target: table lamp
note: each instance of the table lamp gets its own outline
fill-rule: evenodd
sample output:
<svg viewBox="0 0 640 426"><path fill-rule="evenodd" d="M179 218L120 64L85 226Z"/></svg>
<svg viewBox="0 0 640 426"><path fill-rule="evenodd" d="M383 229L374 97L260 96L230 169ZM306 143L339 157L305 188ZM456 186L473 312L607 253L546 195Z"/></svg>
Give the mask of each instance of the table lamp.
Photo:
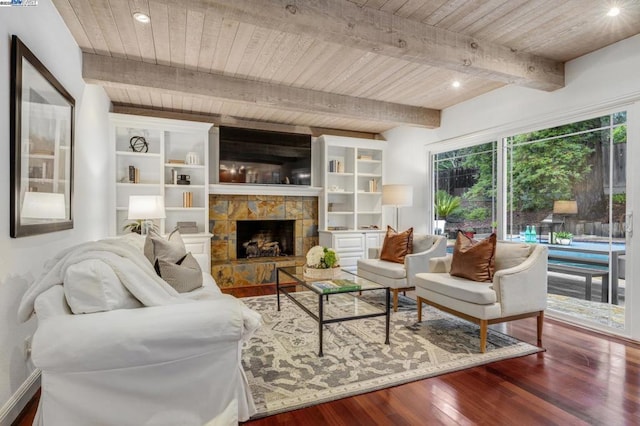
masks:
<svg viewBox="0 0 640 426"><path fill-rule="evenodd" d="M66 218L65 195L61 193L33 192L25 192L20 216L23 218L32 219L47 219L54 220Z"/></svg>
<svg viewBox="0 0 640 426"><path fill-rule="evenodd" d="M395 206L396 214L395 228L398 232L399 220L399 207L406 206L412 206L413 200L413 188L411 185L395 184L391 184L389 185L383 185L382 192L382 205L391 205Z"/></svg>
<svg viewBox="0 0 640 426"><path fill-rule="evenodd" d="M129 197L129 201L128 220L142 220L141 229L141 234L146 235L153 226L153 219L162 219L166 218L163 196L154 195L133 195Z"/></svg>

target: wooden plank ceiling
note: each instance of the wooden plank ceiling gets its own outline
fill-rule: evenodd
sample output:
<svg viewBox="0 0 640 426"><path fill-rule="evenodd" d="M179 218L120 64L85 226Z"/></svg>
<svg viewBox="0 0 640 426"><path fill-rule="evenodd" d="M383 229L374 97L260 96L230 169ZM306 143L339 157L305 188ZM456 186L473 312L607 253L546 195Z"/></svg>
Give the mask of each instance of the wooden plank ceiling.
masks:
<svg viewBox="0 0 640 426"><path fill-rule="evenodd" d="M84 79L104 86L113 104L213 116L218 120L253 120L299 126L329 128L378 133L399 125L438 127L440 110L511 83L548 91L563 87L565 62L640 32L640 1L619 0L622 13L616 18L605 16L610 2L599 0L327 0L202 0L177 1L161 0L52 0L84 53ZM152 19L147 25L134 20L133 13L142 11ZM452 81L460 81L460 88L452 87Z"/></svg>

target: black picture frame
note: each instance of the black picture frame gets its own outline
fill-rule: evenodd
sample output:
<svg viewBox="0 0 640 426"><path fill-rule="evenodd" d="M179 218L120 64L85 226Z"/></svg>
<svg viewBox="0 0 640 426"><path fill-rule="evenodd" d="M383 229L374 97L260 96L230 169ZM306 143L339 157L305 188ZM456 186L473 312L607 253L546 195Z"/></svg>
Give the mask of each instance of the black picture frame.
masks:
<svg viewBox="0 0 640 426"><path fill-rule="evenodd" d="M10 146L10 201L11 207L10 222L10 235L14 238L59 231L73 228L72 202L73 198L73 157L75 100L45 66L14 34L11 41Z"/></svg>

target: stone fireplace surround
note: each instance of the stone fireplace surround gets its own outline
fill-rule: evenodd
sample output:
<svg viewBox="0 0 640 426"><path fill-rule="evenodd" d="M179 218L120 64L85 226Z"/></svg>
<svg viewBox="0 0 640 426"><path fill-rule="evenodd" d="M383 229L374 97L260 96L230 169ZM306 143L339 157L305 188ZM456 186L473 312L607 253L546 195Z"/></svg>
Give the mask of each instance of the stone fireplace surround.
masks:
<svg viewBox="0 0 640 426"><path fill-rule="evenodd" d="M209 229L213 235L211 243L211 272L218 285L224 290L252 286L275 284L276 278L275 272L277 267L288 266L302 266L305 261L304 255L312 247L318 244L318 200L317 196L251 195L209 194ZM279 257L265 257L242 259L237 259L236 220L273 220L275 219L295 220L294 232L295 246L295 256Z"/></svg>

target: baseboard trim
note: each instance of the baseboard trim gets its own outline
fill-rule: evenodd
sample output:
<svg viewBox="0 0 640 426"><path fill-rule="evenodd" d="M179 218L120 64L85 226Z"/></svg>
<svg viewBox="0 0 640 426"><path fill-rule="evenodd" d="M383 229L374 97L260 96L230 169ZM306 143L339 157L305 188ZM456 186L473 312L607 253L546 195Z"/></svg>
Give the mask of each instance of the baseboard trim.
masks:
<svg viewBox="0 0 640 426"><path fill-rule="evenodd" d="M35 369L25 381L21 385L18 389L0 409L0 426L10 426L18 417L27 404L30 402L40 387L41 383L41 370Z"/></svg>

